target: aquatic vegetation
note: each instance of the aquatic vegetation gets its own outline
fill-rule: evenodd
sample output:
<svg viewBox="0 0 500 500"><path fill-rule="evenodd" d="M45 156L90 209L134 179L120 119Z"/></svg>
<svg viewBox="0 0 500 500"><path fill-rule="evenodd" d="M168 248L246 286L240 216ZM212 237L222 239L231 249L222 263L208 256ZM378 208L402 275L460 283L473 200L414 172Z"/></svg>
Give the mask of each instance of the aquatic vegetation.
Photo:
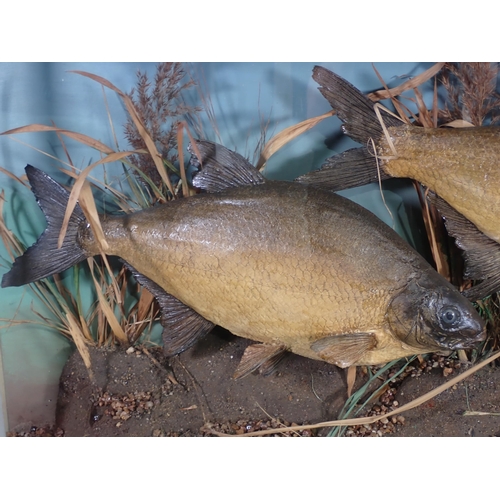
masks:
<svg viewBox="0 0 500 500"><path fill-rule="evenodd" d="M498 74L499 68L497 63L465 62L461 63L447 63L443 68L440 74L440 80L448 96L443 106L439 111L440 123L449 123L455 120L462 120L477 127L485 125L495 125L500 119L500 95L497 91Z"/></svg>

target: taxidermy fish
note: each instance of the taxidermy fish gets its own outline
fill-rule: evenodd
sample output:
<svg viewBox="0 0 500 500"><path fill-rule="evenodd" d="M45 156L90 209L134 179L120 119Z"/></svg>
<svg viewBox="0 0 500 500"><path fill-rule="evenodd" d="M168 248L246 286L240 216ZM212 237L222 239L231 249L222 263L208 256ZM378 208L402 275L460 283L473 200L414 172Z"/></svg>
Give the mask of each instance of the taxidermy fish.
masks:
<svg viewBox="0 0 500 500"><path fill-rule="evenodd" d="M466 278L485 281L467 292L469 298L477 299L500 289L500 126L460 128L425 128L406 124L384 111L377 115L372 101L351 84L336 74L318 65L313 71L313 79L320 85L319 89L343 122L343 132L364 146L346 151L327 160L320 170L301 176L298 181L331 189L335 191L378 181L379 173L382 180L391 177L404 177L419 181L437 195L433 200L444 218L449 233L456 238L457 245L465 251L466 265Z"/></svg>
<svg viewBox="0 0 500 500"><path fill-rule="evenodd" d="M109 247L108 254L120 256L127 263L137 280L154 294L160 306L165 354L176 355L186 349L218 324L235 334L259 342L246 349L235 376L243 376L255 370L267 373L287 351L340 366L377 364L418 353L469 347L485 339L484 324L472 305L397 234L368 211L343 197L320 189L293 182L268 181L243 157L220 146L198 141L203 169L195 178L192 184L208 192L181 199L131 214L102 216L101 223ZM75 208L62 248L55 248L69 194L65 189L40 170L28 165L26 170L32 189L47 219L47 228L37 242L15 261L11 270L3 276L2 287L23 285L61 271L99 252L98 245L80 207Z"/></svg>

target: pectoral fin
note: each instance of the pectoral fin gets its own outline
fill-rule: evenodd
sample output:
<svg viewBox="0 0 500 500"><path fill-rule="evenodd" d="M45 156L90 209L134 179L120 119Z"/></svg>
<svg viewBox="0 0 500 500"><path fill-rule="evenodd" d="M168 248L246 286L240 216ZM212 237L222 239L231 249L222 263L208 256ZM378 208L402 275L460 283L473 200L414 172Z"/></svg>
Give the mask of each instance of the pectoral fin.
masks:
<svg viewBox="0 0 500 500"><path fill-rule="evenodd" d="M283 346L279 346L264 344L253 344L247 347L237 368L233 376L234 379L239 379L244 377L258 369L261 374L268 375L272 373L283 359L287 353L287 351Z"/></svg>
<svg viewBox="0 0 500 500"><path fill-rule="evenodd" d="M164 354L167 356L173 356L182 352L190 347L213 329L215 325L190 308L173 296L169 294L153 281L143 275L137 271L127 263L125 263L132 273L137 281L153 294L159 305L161 313L161 323L164 329L162 335L164 347Z"/></svg>
<svg viewBox="0 0 500 500"><path fill-rule="evenodd" d="M320 339L311 344L311 349L319 355L323 360L336 365L342 368L346 368L356 363L366 352L371 350L376 347L376 340L374 334L370 333L351 333L347 334L342 334L334 335Z"/></svg>
<svg viewBox="0 0 500 500"><path fill-rule="evenodd" d="M480 283L462 293L471 300L478 300L500 290L500 244L489 238L483 233L471 222L441 198L433 193L428 197L443 218L448 232L455 240L457 246L464 252L465 264L465 270L464 277L467 279L480 280Z"/></svg>

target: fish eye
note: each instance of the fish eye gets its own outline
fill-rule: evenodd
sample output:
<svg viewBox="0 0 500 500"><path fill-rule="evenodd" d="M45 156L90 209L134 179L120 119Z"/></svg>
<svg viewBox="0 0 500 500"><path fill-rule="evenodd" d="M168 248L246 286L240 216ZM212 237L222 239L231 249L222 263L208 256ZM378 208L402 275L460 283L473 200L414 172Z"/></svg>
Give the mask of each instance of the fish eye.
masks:
<svg viewBox="0 0 500 500"><path fill-rule="evenodd" d="M440 313L440 318L444 326L454 326L461 320L461 315L458 309L452 306L447 306L442 309Z"/></svg>

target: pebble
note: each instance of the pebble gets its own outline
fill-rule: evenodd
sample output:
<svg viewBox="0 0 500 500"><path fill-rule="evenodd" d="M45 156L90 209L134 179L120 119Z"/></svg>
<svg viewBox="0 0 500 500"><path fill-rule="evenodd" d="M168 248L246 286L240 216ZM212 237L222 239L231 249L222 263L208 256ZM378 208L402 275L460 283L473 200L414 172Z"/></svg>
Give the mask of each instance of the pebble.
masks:
<svg viewBox="0 0 500 500"><path fill-rule="evenodd" d="M200 430L202 435L213 435L213 431L226 434L241 435L257 431L271 429L276 429L277 432L267 435L277 437L308 437L315 436L317 432L316 429L307 429L295 431L280 431L281 427L299 426L296 422L289 422L276 417L269 420L241 420L231 423L209 423L204 425Z"/></svg>
<svg viewBox="0 0 500 500"><path fill-rule="evenodd" d="M423 374L437 368L442 370L443 376L447 377L453 374L455 371L460 369L460 361L455 359L451 359L439 354L435 354L425 359L420 359L419 362L407 367L403 373L394 380L390 382L388 387L384 393L380 395L379 400L364 416L381 416L394 410L400 406L399 402L395 399L398 394L402 396L403 392L399 392L398 388L402 380L408 377L419 377ZM393 433L397 431L397 427L405 424L405 418L401 415L396 416L385 417L370 425L364 425L348 427L345 432L345 436L378 436ZM395 375L396 371L391 371L387 374L389 378ZM454 390L458 389L456 385L452 389Z"/></svg>
<svg viewBox="0 0 500 500"><path fill-rule="evenodd" d="M127 420L133 416L141 417L144 414L149 414L155 403L151 399L151 393L149 392L137 391L133 393L128 393L125 395L113 395L106 392L100 397L96 404L101 407L105 407L104 414L110 416L115 420Z"/></svg>

